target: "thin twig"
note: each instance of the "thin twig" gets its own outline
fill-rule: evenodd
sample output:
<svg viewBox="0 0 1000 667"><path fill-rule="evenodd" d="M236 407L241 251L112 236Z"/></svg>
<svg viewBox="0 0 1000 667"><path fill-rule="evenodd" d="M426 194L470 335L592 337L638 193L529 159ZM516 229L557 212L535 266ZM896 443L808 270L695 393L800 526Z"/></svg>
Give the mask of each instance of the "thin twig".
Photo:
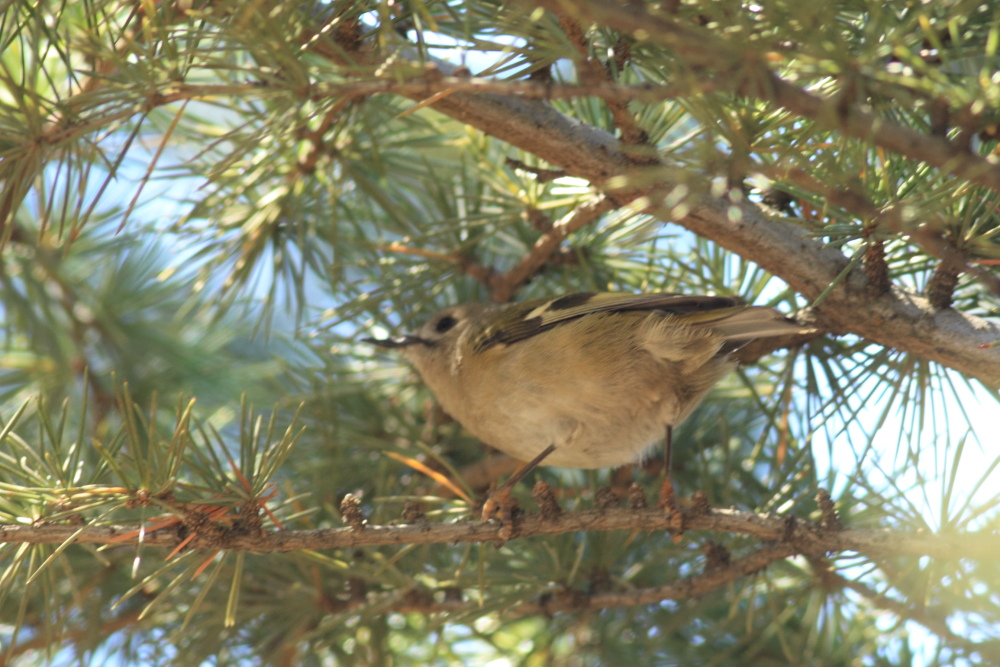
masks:
<svg viewBox="0 0 1000 667"><path fill-rule="evenodd" d="M98 627L94 627L88 622L92 619L86 618L83 627L62 632L55 637L57 642L64 644L80 642L96 638L106 638L117 632L138 624L141 614L141 610L127 611L117 618L101 623ZM38 636L0 651L0 667L5 667L9 664L13 664L16 658L30 651L36 651L52 647L53 637L46 633L40 633Z"/></svg>
<svg viewBox="0 0 1000 667"><path fill-rule="evenodd" d="M762 571L770 564L796 554L798 550L795 546L783 544L764 547L744 557L730 561L727 566L712 569L698 575L686 577L670 584L626 591L617 591L587 595L574 591L556 592L542 600L514 607L514 615L526 615L549 614L560 611L596 610L618 607L655 604L667 600L681 600L700 596L743 577Z"/></svg>
<svg viewBox="0 0 1000 667"><path fill-rule="evenodd" d="M627 590L589 593L572 589L559 589L546 591L533 600L506 608L502 613L506 619L566 612L654 604L667 600L681 600L703 595L744 577L764 570L768 565L797 553L796 547L788 545L770 545L728 563L725 567L707 568L704 573L685 577L673 583L660 586ZM356 613L364 609L378 608L383 613L453 614L477 611L481 602L464 595L461 589L450 587L444 599L436 599L434 590L421 588L387 592L374 592L361 596L330 598L325 600L324 609L327 613L344 614Z"/></svg>
<svg viewBox="0 0 1000 667"><path fill-rule="evenodd" d="M576 19L563 11L556 11L556 15L560 26L577 51L579 57L575 59L580 80L585 86L597 83L614 83L610 71L590 55L590 45L583 28ZM648 135L636 122L634 116L628 108L627 101L619 98L604 98L614 120L615 125L621 132L622 141L627 144L643 144L648 142Z"/></svg>
<svg viewBox="0 0 1000 667"><path fill-rule="evenodd" d="M477 263L463 256L459 255L439 252L405 245L399 242L394 242L376 247L384 251L412 255L449 263L457 265L461 271L475 278L485 285L490 286L496 278L496 272L491 268Z"/></svg>
<svg viewBox="0 0 1000 667"><path fill-rule="evenodd" d="M510 300L516 290L537 273L540 269L558 249L561 243L572 233L596 220L603 214L615 209L617 205L611 197L602 195L576 208L561 220L554 223L551 230L540 237L529 252L513 267L494 279L491 297L494 301L502 303Z"/></svg>
<svg viewBox="0 0 1000 667"><path fill-rule="evenodd" d="M542 183L549 182L567 176L566 172L562 170L547 169L531 166L517 159L508 157L505 162L509 166L514 169L521 170L532 174L537 182Z"/></svg>

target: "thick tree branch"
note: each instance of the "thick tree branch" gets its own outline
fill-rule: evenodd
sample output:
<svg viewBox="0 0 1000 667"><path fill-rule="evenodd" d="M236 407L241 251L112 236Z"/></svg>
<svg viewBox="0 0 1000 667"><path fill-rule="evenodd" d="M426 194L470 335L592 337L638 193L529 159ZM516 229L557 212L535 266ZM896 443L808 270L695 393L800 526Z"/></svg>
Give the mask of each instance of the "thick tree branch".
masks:
<svg viewBox="0 0 1000 667"><path fill-rule="evenodd" d="M923 297L895 285L889 293L871 299L865 288L865 279L861 271L853 271L828 294L817 311L820 326L836 332L852 332L868 339L939 363L994 386L1000 386L1000 349L979 347L1000 339L1000 325L951 309L937 310ZM689 229L759 264L788 283L792 288L811 299L818 297L827 287L835 282L847 266L848 261L839 250L825 246L805 230L768 215L760 209L744 207L742 220L734 221L727 219L728 204L719 201L707 201L679 222Z"/></svg>
<svg viewBox="0 0 1000 667"><path fill-rule="evenodd" d="M992 386L1000 386L1000 347L985 347L1000 339L1000 325L950 309L937 311L923 297L898 287L878 298L870 299L861 272L854 272L838 283L849 261L842 253L795 224L769 214L751 201L735 204L727 199L705 197L688 215L675 221L693 232L711 240L766 268L808 299L815 299L836 283L816 312L821 326L832 331L855 333L872 341L932 360ZM529 152L565 170L568 174L586 179L602 188L611 177L626 175L648 165L647 156L633 154L635 147L626 146L604 131L565 116L543 102L492 93L476 94L460 91L432 102L433 109ZM613 192L613 199L619 206L644 196L655 202L671 191L675 184L663 181L654 186ZM445 76L453 75L457 68L440 60L434 64ZM671 221L671 211L650 208L651 212ZM741 211L736 220L730 218L734 204Z"/></svg>
<svg viewBox="0 0 1000 667"><path fill-rule="evenodd" d="M442 96L430 105L436 110L508 142L602 188L611 177L624 175L649 163L649 154L636 154L637 147L621 144L610 134L559 113L545 103L521 97L526 94L544 95L547 87L538 83L500 84L519 95L480 92L496 85L474 80L462 85L453 65L438 61L433 68L443 77L453 77L455 93ZM861 274L853 274L828 295L818 311L821 326L838 331L850 332L945 365L993 386L1000 385L1000 347L982 347L1000 341L1000 326L948 309L937 311L927 300L900 288L869 301ZM751 202L740 203L741 220L730 221L731 201L706 199L692 213L676 222L765 267L809 299L814 299L836 280L847 265L847 258L786 220L769 216ZM778 80L757 93L809 118L845 124L835 128L1000 190L1000 169L973 154L957 150L941 137L924 136L854 110L848 115L827 113L830 103ZM608 25L631 33L642 28L649 39L666 40L673 49L710 61L723 57L667 19L652 16L637 6L589 2L588 11ZM87 132L134 113L131 109L91 118L69 128L56 124L46 129L45 143L60 143ZM425 82L361 85L357 89L336 91L347 96L370 94L384 87L423 102L435 87ZM673 183L661 183L657 186L614 192L610 200L620 205L646 195L653 201L673 187ZM187 89L182 85L146 101L152 106L212 93L205 87ZM220 86L213 93L226 95L261 94L250 86ZM622 88L599 82L588 87L598 96L623 95ZM344 51L319 47L327 42L318 39L313 45L327 56L344 61ZM521 263L533 266L546 259L538 246ZM538 244L553 249L559 247L543 237ZM511 289L505 284L498 297L504 297ZM579 95L583 90L565 89L568 94ZM362 61L371 54L354 53ZM665 90L646 91L660 97ZM668 220L670 212L659 212Z"/></svg>
<svg viewBox="0 0 1000 667"><path fill-rule="evenodd" d="M904 235L923 250L958 271L972 273L979 282L996 295L1000 295L1000 277L987 269L969 262L962 252L946 239L938 230L948 227L945 220L932 220L925 224L905 223L902 212L906 202L900 202L880 209L864 195L846 188L839 188L822 182L801 169L786 169L757 164L754 168L766 176L793 183L824 198L832 204L856 216L861 220L870 221L878 231Z"/></svg>

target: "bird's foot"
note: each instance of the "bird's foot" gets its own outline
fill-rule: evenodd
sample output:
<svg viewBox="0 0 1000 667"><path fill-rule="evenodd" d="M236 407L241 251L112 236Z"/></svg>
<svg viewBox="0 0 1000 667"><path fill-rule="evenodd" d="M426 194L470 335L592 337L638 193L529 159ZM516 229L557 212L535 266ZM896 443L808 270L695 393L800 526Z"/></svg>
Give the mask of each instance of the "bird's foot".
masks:
<svg viewBox="0 0 1000 667"><path fill-rule="evenodd" d="M499 513L501 527L498 535L501 541L505 542L513 536L514 531L513 518L514 512L517 508L516 502L511 496L511 492L515 485L556 449L555 445L549 445L530 461L519 467L504 484L492 491L483 506L482 519L488 521L494 518Z"/></svg>
<svg viewBox="0 0 1000 667"><path fill-rule="evenodd" d="M483 506L482 513L482 521L488 521L494 519L499 519L501 526L498 533L499 539L505 542L513 537L514 527L513 513L517 507L516 500L511 497L512 486L506 483L491 492Z"/></svg>
<svg viewBox="0 0 1000 667"><path fill-rule="evenodd" d="M668 530L673 536L675 543L679 542L684 529L684 516L677 503L674 487L670 474L667 471L661 485L658 506L662 508L667 516L669 521Z"/></svg>

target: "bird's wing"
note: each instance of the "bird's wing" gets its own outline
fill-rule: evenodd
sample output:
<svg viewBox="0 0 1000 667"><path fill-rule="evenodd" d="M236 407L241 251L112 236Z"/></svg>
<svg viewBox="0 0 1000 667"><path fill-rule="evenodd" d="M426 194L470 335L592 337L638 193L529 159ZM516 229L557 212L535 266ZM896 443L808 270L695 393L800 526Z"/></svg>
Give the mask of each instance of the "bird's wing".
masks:
<svg viewBox="0 0 1000 667"><path fill-rule="evenodd" d="M692 296L668 293L635 295L629 294L583 292L566 295L555 299L540 299L526 302L516 306L521 317L515 317L499 327L488 328L477 338L476 347L480 352L494 346L510 344L532 337L559 325L591 314L633 311L658 311L669 314L683 316L685 321L692 324L705 324L727 318L747 308L734 298L713 296Z"/></svg>

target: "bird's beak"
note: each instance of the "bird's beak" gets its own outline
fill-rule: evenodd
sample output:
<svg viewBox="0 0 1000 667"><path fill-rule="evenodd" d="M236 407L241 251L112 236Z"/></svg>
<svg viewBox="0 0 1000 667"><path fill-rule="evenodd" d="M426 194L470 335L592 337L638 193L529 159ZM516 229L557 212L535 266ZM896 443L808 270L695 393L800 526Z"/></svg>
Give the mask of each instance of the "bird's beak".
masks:
<svg viewBox="0 0 1000 667"><path fill-rule="evenodd" d="M361 339L361 342L369 343L383 348L392 349L409 347L415 344L424 344L425 342L422 338L412 335L407 334L396 338L378 339L368 337Z"/></svg>

